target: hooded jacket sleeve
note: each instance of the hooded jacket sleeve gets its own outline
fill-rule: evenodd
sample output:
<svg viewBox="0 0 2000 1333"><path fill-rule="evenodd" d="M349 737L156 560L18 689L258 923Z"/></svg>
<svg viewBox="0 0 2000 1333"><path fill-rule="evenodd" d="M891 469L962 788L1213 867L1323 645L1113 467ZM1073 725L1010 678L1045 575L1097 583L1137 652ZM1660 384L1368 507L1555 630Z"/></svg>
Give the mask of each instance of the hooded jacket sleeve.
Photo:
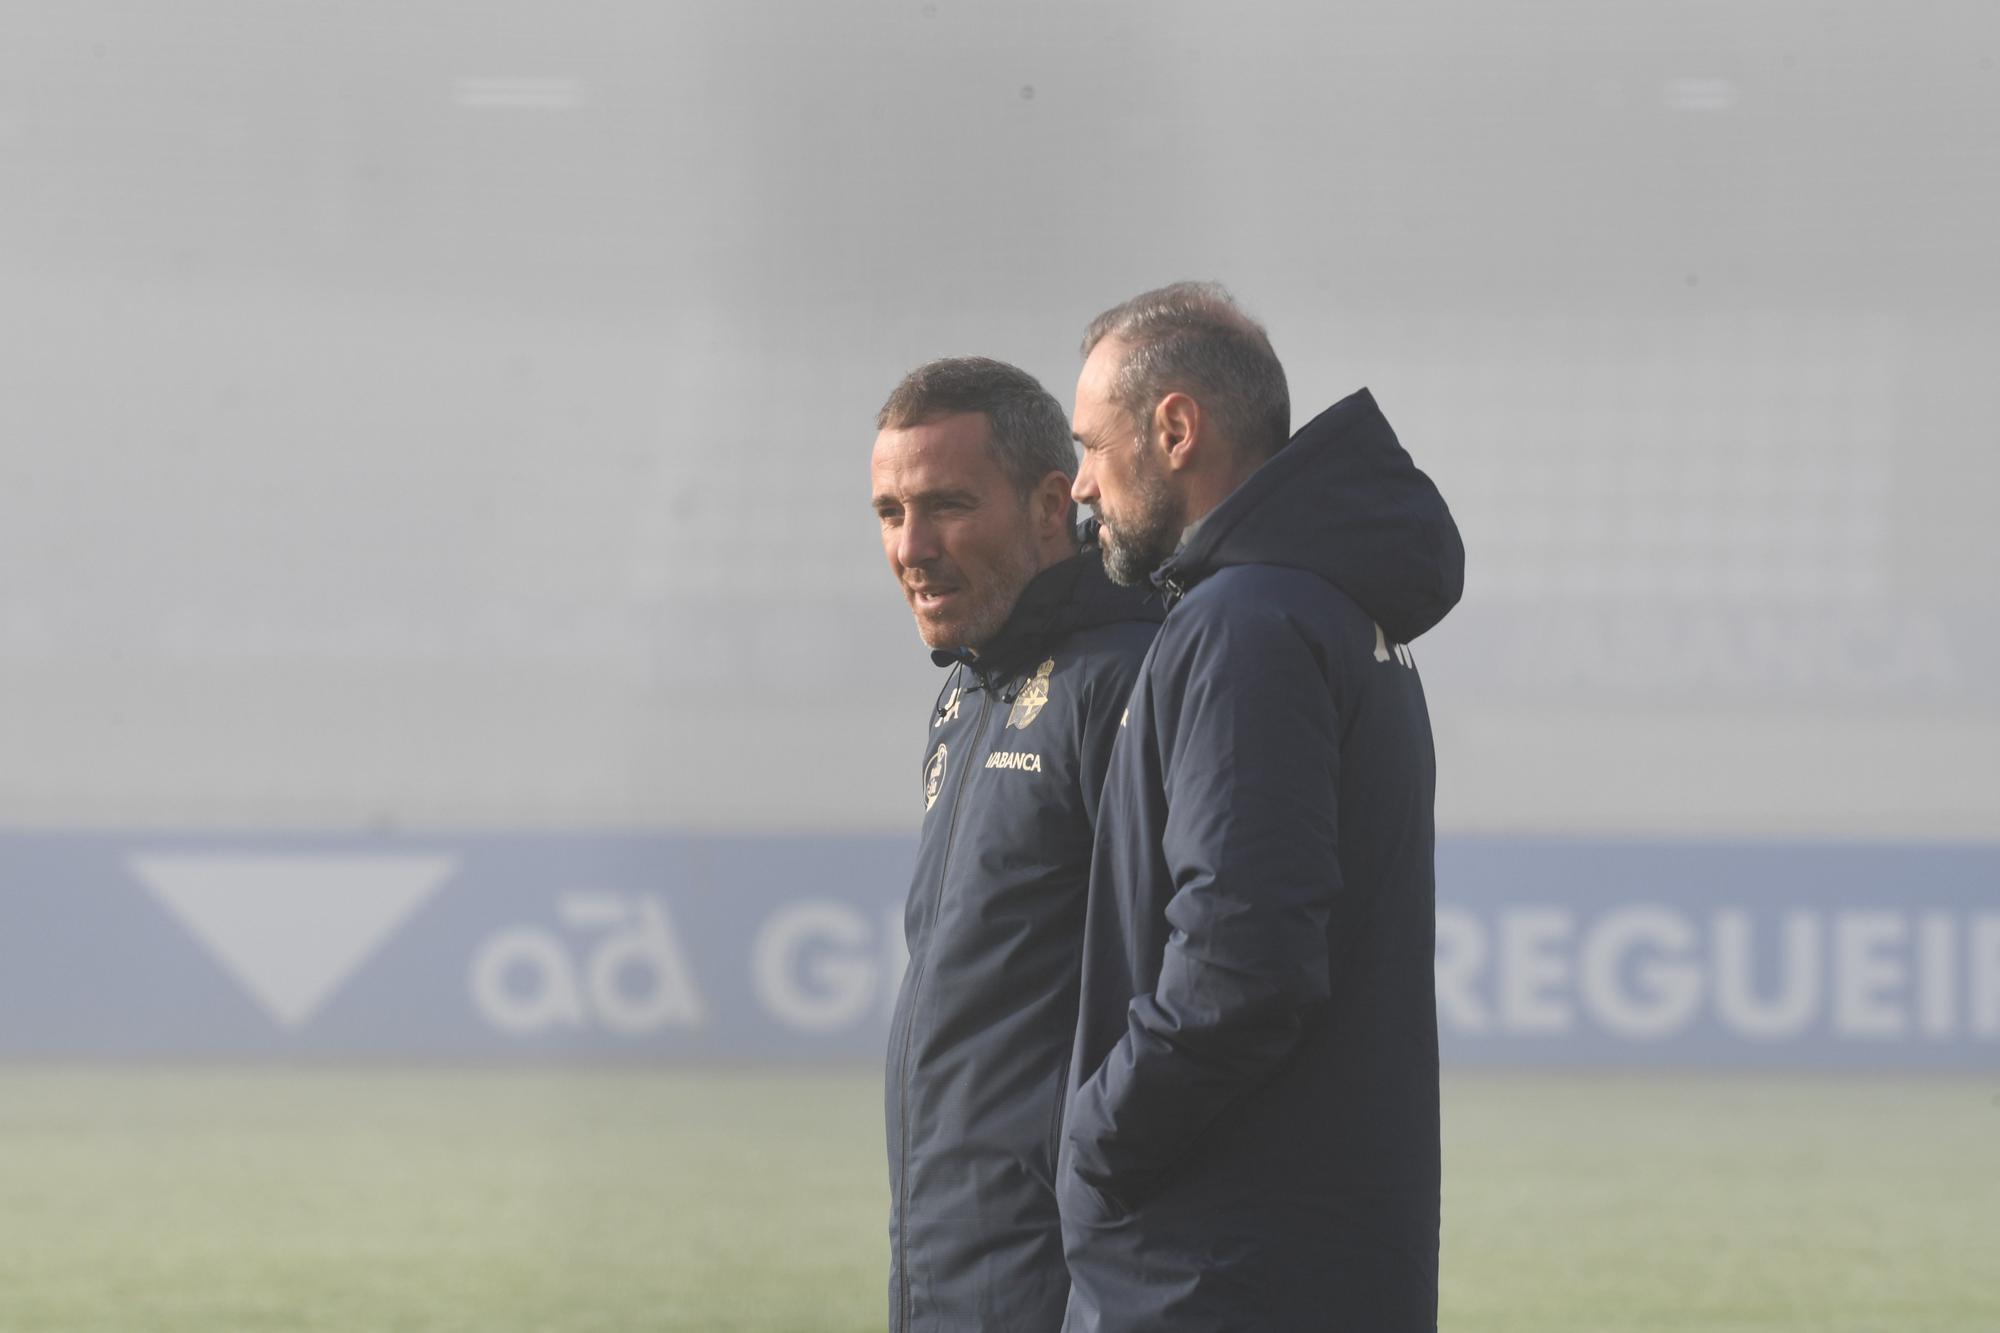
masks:
<svg viewBox="0 0 2000 1333"><path fill-rule="evenodd" d="M1267 605L1219 598L1187 623L1168 622L1151 674L1168 805L1162 849L1175 890L1164 912L1171 931L1154 990L1130 1001L1126 1033L1074 1096L1067 1129L1075 1175L1116 1202L1136 1203L1228 1104L1260 1083L1293 1050L1304 1026L1330 996L1327 920L1341 885L1336 843L1340 724L1327 660L1286 615Z"/></svg>
<svg viewBox="0 0 2000 1333"><path fill-rule="evenodd" d="M1080 740L1079 782L1084 817L1096 828L1112 746L1126 725L1127 703L1155 629L1152 623L1136 623L1117 627L1125 651L1106 655L1091 671Z"/></svg>

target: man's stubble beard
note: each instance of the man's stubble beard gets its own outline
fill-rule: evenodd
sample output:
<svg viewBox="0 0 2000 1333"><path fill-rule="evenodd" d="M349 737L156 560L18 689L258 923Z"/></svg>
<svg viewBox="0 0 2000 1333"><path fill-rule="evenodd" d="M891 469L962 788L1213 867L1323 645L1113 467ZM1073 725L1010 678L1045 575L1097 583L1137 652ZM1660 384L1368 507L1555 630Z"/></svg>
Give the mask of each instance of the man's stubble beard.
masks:
<svg viewBox="0 0 2000 1333"><path fill-rule="evenodd" d="M1177 503L1163 470L1141 462L1137 468L1131 514L1114 523L1100 502L1097 513L1105 535L1101 538L1105 571L1117 583L1128 586L1141 585L1175 551L1185 524L1183 507Z"/></svg>
<svg viewBox="0 0 2000 1333"><path fill-rule="evenodd" d="M1042 569L1032 537L1024 539L1005 566L997 570L989 591L961 620L962 630L943 625L935 630L920 616L916 617L920 638L929 649L948 651L964 647L978 652L986 648L1005 626L1026 587Z"/></svg>

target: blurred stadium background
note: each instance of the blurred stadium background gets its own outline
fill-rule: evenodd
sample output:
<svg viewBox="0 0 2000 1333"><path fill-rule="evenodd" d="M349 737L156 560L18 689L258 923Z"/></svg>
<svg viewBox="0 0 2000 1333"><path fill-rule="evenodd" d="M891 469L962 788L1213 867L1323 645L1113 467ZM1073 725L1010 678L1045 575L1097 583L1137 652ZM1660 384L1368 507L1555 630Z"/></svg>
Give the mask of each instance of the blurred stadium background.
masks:
<svg viewBox="0 0 2000 1333"><path fill-rule="evenodd" d="M1465 605L1419 645L1440 758L1440 1008L1448 1052L1444 1327L1487 1330L2000 1329L2000 819L1994 359L2000 351L2000 13L1971 0L1472 4L896 3L17 3L0 14L0 1330L879 1328L886 1257L878 1078L933 671L881 566L863 481L875 407L912 363L964 351L1016 360L1069 400L1078 332L1099 308L1166 279L1220 277L1270 326L1303 416L1367 383L1458 513L1470 554Z"/></svg>

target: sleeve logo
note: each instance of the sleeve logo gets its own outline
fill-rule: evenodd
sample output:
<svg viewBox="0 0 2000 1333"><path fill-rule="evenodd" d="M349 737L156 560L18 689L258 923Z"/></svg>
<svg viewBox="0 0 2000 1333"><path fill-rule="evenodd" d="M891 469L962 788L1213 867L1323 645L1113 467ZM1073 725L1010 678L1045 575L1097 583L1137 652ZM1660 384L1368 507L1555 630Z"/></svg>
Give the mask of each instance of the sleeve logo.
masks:
<svg viewBox="0 0 2000 1333"><path fill-rule="evenodd" d="M1381 626L1376 623L1375 628L1374 660L1379 663L1388 663L1392 661L1406 668L1414 669L1414 659L1407 645L1388 642Z"/></svg>

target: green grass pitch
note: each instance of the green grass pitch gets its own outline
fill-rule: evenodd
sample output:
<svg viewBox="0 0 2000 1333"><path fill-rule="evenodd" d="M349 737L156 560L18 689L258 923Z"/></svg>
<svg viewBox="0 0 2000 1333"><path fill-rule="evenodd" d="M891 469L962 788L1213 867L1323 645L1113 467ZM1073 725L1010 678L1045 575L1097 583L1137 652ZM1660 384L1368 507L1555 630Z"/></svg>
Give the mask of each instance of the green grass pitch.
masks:
<svg viewBox="0 0 2000 1333"><path fill-rule="evenodd" d="M884 1327L885 1205L879 1083L860 1073L0 1067L0 1333L144 1333L667 1330L843 1333ZM1992 1333L2000 1320L2000 1080L1459 1074L1447 1077L1442 1328L1470 1333L1860 1333Z"/></svg>

